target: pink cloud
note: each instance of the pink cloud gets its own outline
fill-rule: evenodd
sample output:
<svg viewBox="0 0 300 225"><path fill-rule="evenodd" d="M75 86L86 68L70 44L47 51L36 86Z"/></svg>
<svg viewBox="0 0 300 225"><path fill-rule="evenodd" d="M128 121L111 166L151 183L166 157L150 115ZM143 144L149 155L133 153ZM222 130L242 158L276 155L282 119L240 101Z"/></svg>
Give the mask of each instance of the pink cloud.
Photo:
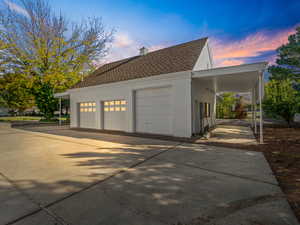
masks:
<svg viewBox="0 0 300 225"><path fill-rule="evenodd" d="M119 48L126 47L132 45L133 41L129 36L127 33L117 33L114 38L113 45L113 47Z"/></svg>
<svg viewBox="0 0 300 225"><path fill-rule="evenodd" d="M119 32L117 33L116 33L113 41L110 46L110 50L107 56L102 59L101 60L101 61L95 64L100 65L111 62L130 57L135 56L139 54L139 49L145 45L140 41L136 40L126 32ZM154 45L152 46L144 46L148 48L149 52L158 50L167 46L163 45Z"/></svg>
<svg viewBox="0 0 300 225"><path fill-rule="evenodd" d="M221 66L230 66L239 65L244 63L245 62L241 60L227 59L223 61L222 62Z"/></svg>
<svg viewBox="0 0 300 225"><path fill-rule="evenodd" d="M149 52L155 51L159 50L163 48L164 48L168 47L164 45L153 45L155 46L151 46L147 49L149 49Z"/></svg>
<svg viewBox="0 0 300 225"><path fill-rule="evenodd" d="M264 52L275 50L283 44L287 42L289 34L290 35L296 32L294 28L289 29L281 30L275 33L276 34L266 31L261 31L250 35L241 40L237 41L228 42L220 40L213 39L211 42L215 64L218 66L222 66L237 65L245 63L247 58L251 57L255 57L260 55ZM270 63L275 62L275 55L267 59Z"/></svg>

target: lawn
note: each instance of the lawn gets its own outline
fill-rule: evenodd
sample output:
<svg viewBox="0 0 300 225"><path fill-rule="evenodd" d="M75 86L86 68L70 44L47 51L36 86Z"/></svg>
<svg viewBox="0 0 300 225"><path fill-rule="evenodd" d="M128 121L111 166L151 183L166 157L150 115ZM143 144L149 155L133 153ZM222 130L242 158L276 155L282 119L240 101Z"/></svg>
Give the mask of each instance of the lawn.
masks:
<svg viewBox="0 0 300 225"><path fill-rule="evenodd" d="M5 122L21 121L38 121L43 117L35 116L10 116L6 117L0 117L0 121Z"/></svg>
<svg viewBox="0 0 300 225"><path fill-rule="evenodd" d="M39 121L43 118L39 116L9 116L7 117L0 117L0 122L6 122L23 121ZM67 119L66 117L62 117L61 120L64 121Z"/></svg>

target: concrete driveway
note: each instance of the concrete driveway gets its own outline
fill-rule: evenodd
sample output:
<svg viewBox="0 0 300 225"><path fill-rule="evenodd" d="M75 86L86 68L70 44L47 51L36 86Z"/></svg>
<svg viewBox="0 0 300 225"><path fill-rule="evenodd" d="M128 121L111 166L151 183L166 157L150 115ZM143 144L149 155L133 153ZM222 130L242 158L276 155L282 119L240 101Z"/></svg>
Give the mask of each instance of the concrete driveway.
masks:
<svg viewBox="0 0 300 225"><path fill-rule="evenodd" d="M89 225L161 225L197 224L264 225L298 224L266 161L261 153L251 152L201 145L186 144L166 141L71 130L66 127L45 127L22 129L13 129L5 124L0 124L0 225L52 225L56 224Z"/></svg>

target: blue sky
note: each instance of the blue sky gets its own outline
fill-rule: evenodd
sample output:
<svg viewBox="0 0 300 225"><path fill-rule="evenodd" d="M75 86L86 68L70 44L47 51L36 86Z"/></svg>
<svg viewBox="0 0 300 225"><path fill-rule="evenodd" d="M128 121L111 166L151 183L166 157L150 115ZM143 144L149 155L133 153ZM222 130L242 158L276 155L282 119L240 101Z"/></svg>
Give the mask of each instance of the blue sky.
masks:
<svg viewBox="0 0 300 225"><path fill-rule="evenodd" d="M54 0L49 2L57 10L61 10L70 20L77 21L87 17L101 16L108 29L116 29L115 40L112 46L110 54L106 58L110 61L134 55L138 53L138 48L144 45L152 50L195 39L206 36L210 38L217 65L230 65L265 60L274 62L274 50L283 43L286 42L287 36L292 33L296 25L300 23L300 0L258 0L240 1L228 0L224 1L210 0L203 1L199 0L186 1L170 0L159 1L149 0L145 1L137 0L90 0L86 1L78 0Z"/></svg>

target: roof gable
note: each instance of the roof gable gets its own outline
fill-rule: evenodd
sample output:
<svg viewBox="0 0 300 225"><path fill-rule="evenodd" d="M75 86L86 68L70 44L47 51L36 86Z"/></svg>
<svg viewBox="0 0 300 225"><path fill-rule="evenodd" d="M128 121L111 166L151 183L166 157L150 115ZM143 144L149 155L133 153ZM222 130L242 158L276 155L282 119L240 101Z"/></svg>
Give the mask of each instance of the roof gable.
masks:
<svg viewBox="0 0 300 225"><path fill-rule="evenodd" d="M79 88L109 83L122 81L141 78L170 73L183 71L192 70L208 38L204 38L185 43L154 51L142 56L137 56L106 64L100 67L82 81L76 84L73 88Z"/></svg>

